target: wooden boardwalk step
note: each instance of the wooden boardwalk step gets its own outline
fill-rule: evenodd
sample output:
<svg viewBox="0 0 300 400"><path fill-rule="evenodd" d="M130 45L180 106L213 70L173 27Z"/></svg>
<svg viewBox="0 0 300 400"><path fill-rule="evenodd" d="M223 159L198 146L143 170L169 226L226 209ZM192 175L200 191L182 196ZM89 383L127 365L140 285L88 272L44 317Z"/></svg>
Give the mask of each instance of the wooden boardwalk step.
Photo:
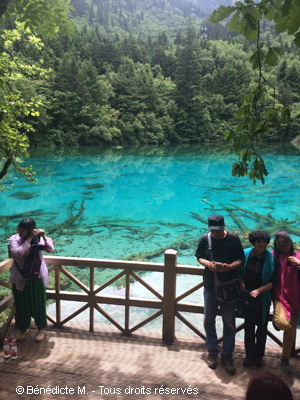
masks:
<svg viewBox="0 0 300 400"><path fill-rule="evenodd" d="M240 400L244 399L245 390L249 379L252 375L268 370L279 375L291 388L295 396L295 400L300 400L300 379L299 357L292 359L295 374L289 378L280 370L278 362L278 347L268 346L265 359L265 367L260 369L254 368L245 369L242 365L244 351L242 343L236 346L235 359L237 374L232 377L226 374L220 365L215 371L209 369L205 363L206 353L205 346L193 336L179 336L173 345L168 346L164 345L157 334L141 330L140 334L127 337L121 335L108 326L96 327L99 332L91 333L86 332L88 327L84 324L71 324L62 330L49 329L45 342L35 343L33 338L36 332L33 328L24 342L18 342L19 359L15 360L0 360L0 400L29 400L33 399L58 400L135 399L156 400L161 399ZM15 333L15 328L11 327L8 336L12 337ZM57 392L69 390L69 394L57 394ZM24 390L23 394L16 394L17 386L20 392ZM41 394L31 394L34 389Z"/></svg>

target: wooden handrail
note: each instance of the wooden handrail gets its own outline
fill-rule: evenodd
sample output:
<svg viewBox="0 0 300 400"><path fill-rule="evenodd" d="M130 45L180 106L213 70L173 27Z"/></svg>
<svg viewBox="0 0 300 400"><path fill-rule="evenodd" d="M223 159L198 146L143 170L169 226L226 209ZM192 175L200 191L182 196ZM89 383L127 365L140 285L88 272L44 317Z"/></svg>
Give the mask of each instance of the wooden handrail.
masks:
<svg viewBox="0 0 300 400"><path fill-rule="evenodd" d="M90 313L89 331L94 331L94 317L95 311L100 313L120 330L123 334L129 334L158 317L162 315L162 340L167 343L173 343L175 336L175 317L180 320L205 341L205 335L186 318L180 313L184 312L200 314L204 314L204 305L182 302L187 296L203 287L203 282L200 282L180 295L176 296L176 287L177 275L181 274L186 275L203 276L204 267L185 265L177 265L177 250L166 250L164 263L143 262L86 258L51 256L44 256L45 261L50 271L54 271L55 277L55 290L47 290L47 298L55 300L56 318L46 315L49 321L60 327L83 311L89 309ZM155 289L135 272L139 271L161 272L164 284L162 293ZM154 314L130 328L130 306L155 310ZM101 295L102 290L109 286L122 276L125 276L125 297ZM151 293L155 295L155 299L144 299L132 297L130 293L131 278L141 284ZM124 321L123 326L101 307L101 304L125 306ZM98 287L95 284L95 269L104 268L116 270L116 276ZM61 301L72 301L86 303L80 309L62 320L61 313ZM68 266L85 268L89 269L89 287L84 284L72 273L67 270ZM62 273L78 287L78 291L74 292L62 291L60 286ZM13 296L10 294L0 302L0 313L13 305ZM0 275L12 267L12 259L6 259L0 263ZM1 332L2 338L9 326L14 314L13 308ZM280 347L283 343L269 331L268 334ZM0 280L0 285L9 288L10 284ZM238 327L238 331L243 329L243 324ZM295 353L300 353L300 349L296 349Z"/></svg>
<svg viewBox="0 0 300 400"><path fill-rule="evenodd" d="M12 267L13 259L9 258L5 260L0 263L0 274L8 270Z"/></svg>
<svg viewBox="0 0 300 400"><path fill-rule="evenodd" d="M132 269L136 270L154 272L152 271L163 272L164 270L164 263L137 262L133 261L100 259L86 258L69 257L47 256L43 256L46 264L69 266L88 267L102 268L119 269Z"/></svg>

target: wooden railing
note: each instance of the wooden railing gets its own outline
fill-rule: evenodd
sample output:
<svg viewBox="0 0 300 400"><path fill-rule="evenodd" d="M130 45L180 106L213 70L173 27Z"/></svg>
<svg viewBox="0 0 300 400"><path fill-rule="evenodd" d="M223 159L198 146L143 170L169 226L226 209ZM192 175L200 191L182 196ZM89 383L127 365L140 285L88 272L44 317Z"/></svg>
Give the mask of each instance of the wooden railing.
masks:
<svg viewBox="0 0 300 400"><path fill-rule="evenodd" d="M4 324L2 325L0 333L0 339L2 343L2 341L14 317L15 313L14 301L12 293L10 293L10 294L0 301L0 314L7 310L8 309L10 309L9 313ZM8 259L0 263L0 277L4 272L9 270L11 268L12 264L12 259ZM8 283L2 280L0 280L0 286L4 287L8 289L11 289L11 285Z"/></svg>
<svg viewBox="0 0 300 400"><path fill-rule="evenodd" d="M95 311L98 312L124 334L128 335L162 315L162 340L166 343L173 343L175 336L175 322L177 318L205 341L205 334L182 314L184 312L204 314L204 306L199 304L183 302L184 299L196 291L203 288L203 277L204 268L192 266L177 265L177 251L169 249L165 252L164 263L136 262L132 261L108 260L48 256L44 257L49 269L49 273L55 273L55 290L47 290L47 298L55 301L56 316L47 315L48 320L57 327L61 327L84 311L89 309L89 331L94 331ZM176 291L177 277L181 274L199 276L199 283L177 296ZM134 326L130 326L130 307L146 308L155 310L154 314ZM152 287L145 279L138 275L139 271L158 272L162 274L163 289L162 293ZM137 281L156 297L153 299L143 299L131 297L131 280ZM102 291L121 278L125 278L125 293L123 297L103 295ZM5 335L14 315L13 298L11 294L0 302L0 312L12 306L6 322L2 328L1 337ZM96 288L95 275L95 269L106 268L113 270L121 270L112 278L100 286ZM61 301L84 302L83 306L67 317L62 319ZM124 306L124 322L118 321L100 306L105 304ZM87 286L66 268L70 266L89 269L89 285ZM61 278L63 274L76 285L80 291L70 292L61 290ZM8 259L0 263L0 274L11 268L12 260ZM283 343L272 332L268 331L268 335L281 347ZM10 288L10 284L0 280L0 285ZM237 327L237 331L243 330L243 323ZM300 349L295 349L296 353L300 353ZM217 341L222 342L222 336Z"/></svg>

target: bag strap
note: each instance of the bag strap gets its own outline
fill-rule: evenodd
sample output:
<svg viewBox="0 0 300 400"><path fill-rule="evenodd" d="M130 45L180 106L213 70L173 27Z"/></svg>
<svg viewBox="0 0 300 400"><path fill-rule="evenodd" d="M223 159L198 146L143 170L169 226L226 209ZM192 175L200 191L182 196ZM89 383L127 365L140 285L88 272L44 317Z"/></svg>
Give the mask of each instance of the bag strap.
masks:
<svg viewBox="0 0 300 400"><path fill-rule="evenodd" d="M207 236L208 242L208 249L210 257L210 260L213 261L212 243L211 234L211 232L209 232Z"/></svg>
<svg viewBox="0 0 300 400"><path fill-rule="evenodd" d="M208 242L208 249L210 257L210 260L213 261L213 257L212 244L211 232L209 232L207 236ZM216 272L214 271L212 271L214 276L214 282L216 286L218 286L220 282L218 278L218 276Z"/></svg>

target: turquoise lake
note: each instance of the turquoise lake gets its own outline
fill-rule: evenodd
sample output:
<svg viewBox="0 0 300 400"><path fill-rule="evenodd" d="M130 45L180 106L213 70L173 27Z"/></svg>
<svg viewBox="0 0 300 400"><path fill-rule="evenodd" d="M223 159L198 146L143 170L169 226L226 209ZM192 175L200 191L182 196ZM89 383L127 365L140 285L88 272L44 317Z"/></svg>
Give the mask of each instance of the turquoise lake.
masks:
<svg viewBox="0 0 300 400"><path fill-rule="evenodd" d="M37 175L38 183L28 184L22 178L12 175L8 177L6 186L13 184L12 188L1 193L1 207L2 213L0 230L1 242L1 260L7 257L7 238L15 232L17 224L25 216L31 216L36 220L38 227L43 228L53 238L57 255L99 258L163 261L163 251L169 248L178 249L178 263L196 265L194 254L198 239L206 230L205 220L212 213L224 214L227 228L242 233L244 227L250 230L258 226L262 229L282 228L286 219L292 222L290 226L294 240L300 244L299 203L300 156L298 151L291 146L274 146L264 155L269 173L265 186L258 182L255 187L248 178L239 179L231 177L231 165L236 159L228 149L197 145L188 146L157 148L94 148L33 151L25 164L31 164ZM182 289L190 284L189 278L178 284ZM162 286L153 275L151 284Z"/></svg>
<svg viewBox="0 0 300 400"><path fill-rule="evenodd" d="M255 187L248 178L239 179L231 177L231 163L236 160L227 150L215 150L209 146L132 149L89 149L65 150L59 156L55 150L39 154L36 150L26 164L32 165L38 179L38 184L27 184L22 178L10 177L7 184L14 183L13 189L1 192L2 225L0 229L2 258L6 255L5 239L14 232L17 224L24 214L33 216L39 226L51 233L55 240L56 250L58 255L120 259L127 258L161 260L161 255L155 256L159 249L178 246L180 263L194 264L194 244L207 227L191 213L197 214L206 219L212 212L223 213L228 228L240 231L229 212L223 209L233 209L237 206L265 216L269 213L276 219L299 220L300 211L298 198L300 173L299 153L292 148L274 148L272 154L265 157L269 173L265 185L258 183ZM246 213L234 211L238 218L251 230L258 222ZM77 215L82 203L84 210L80 218L72 225L64 227L60 230L58 225ZM298 222L292 226L300 230Z"/></svg>

